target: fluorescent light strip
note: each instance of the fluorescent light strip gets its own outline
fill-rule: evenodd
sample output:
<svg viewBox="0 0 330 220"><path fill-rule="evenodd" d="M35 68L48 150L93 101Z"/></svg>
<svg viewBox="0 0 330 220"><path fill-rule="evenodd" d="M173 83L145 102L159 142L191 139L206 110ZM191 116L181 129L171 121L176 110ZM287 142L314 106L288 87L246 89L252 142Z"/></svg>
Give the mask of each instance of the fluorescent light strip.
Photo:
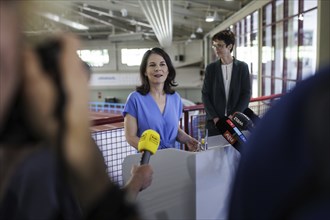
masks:
<svg viewBox="0 0 330 220"><path fill-rule="evenodd" d="M69 20L61 17L55 14L50 13L46 12L48 13L41 13L41 15L48 19L56 22L61 23L76 29L79 30L87 30L90 28L86 26L76 22L72 21Z"/></svg>

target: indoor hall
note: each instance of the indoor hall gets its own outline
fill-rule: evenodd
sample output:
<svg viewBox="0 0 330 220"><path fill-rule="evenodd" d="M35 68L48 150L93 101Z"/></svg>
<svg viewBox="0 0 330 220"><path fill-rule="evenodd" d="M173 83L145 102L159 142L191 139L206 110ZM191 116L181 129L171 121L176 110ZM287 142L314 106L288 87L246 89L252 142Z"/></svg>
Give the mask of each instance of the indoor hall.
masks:
<svg viewBox="0 0 330 220"><path fill-rule="evenodd" d="M236 139L241 141L242 149L233 146L223 135L209 136L206 127L206 115L202 95L202 91L206 66L219 59L215 53L212 37L220 31L229 30L235 34L236 40L231 55L246 63L250 74L251 96L246 114L252 127L257 128L257 124L283 97L287 97L300 83L312 77L329 65L330 53L329 42L330 36L328 24L330 4L323 0L264 0L203 1L159 0L150 1L140 0L125 0L121 1L54 1L46 3L36 2L38 13L26 22L23 33L33 42L37 42L47 34L52 34L58 31L72 32L81 38L82 46L77 52L80 58L90 66L89 91L90 131L93 138L101 151L107 167L107 172L112 181L122 187L129 181L132 164L140 164L141 154L126 141L123 112L128 97L140 84L139 68L143 54L152 48L159 47L168 53L176 70L176 81L178 85L174 90L180 95L183 106L182 116L179 122L180 128L192 137L199 141L199 152L190 152L186 145L176 142L174 149L161 149L150 157L150 163L154 170L152 183L148 188L140 192L136 200L143 219L228 219L231 194L236 172L239 167L241 152L254 130L237 126L239 130ZM292 208L291 202L283 203L278 210L270 208L274 219L283 214L281 209ZM276 159L279 164L285 157ZM241 215L246 214L243 206ZM266 208L261 214L267 213Z"/></svg>

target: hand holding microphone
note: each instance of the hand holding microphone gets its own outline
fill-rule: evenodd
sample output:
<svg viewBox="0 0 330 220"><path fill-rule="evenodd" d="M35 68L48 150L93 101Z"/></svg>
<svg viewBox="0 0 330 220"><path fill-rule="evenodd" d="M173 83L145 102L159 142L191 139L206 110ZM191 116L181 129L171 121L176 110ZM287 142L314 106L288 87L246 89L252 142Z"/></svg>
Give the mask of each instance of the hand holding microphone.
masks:
<svg viewBox="0 0 330 220"><path fill-rule="evenodd" d="M138 151L143 153L141 158L140 165L147 164L149 163L150 156L156 153L157 150L160 143L160 135L155 131L151 129L147 129L149 130L145 130L142 134L138 144Z"/></svg>
<svg viewBox="0 0 330 220"><path fill-rule="evenodd" d="M131 175L132 175L130 179L125 187L135 199L139 192L150 186L152 182L153 171L150 165L148 165L151 154L152 156L156 152L160 143L160 136L155 130L148 129L143 132L139 141L138 146L138 151L143 153L140 162L140 166L134 165L131 170Z"/></svg>

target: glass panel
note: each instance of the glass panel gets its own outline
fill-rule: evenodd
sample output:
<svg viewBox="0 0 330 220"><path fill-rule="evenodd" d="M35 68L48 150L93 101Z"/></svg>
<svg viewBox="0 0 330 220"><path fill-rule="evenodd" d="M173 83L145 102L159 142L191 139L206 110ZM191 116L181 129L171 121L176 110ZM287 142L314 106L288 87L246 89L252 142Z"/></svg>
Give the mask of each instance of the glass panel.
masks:
<svg viewBox="0 0 330 220"><path fill-rule="evenodd" d="M125 49L121 49L121 60L122 64L126 64L128 66L139 66L141 62L143 56L146 51L150 49L150 48L133 49L129 49L123 48Z"/></svg>
<svg viewBox="0 0 330 220"><path fill-rule="evenodd" d="M248 15L246 18L246 33L250 33L251 31L251 15Z"/></svg>
<svg viewBox="0 0 330 220"><path fill-rule="evenodd" d="M269 78L265 78L264 81L264 86L265 90L263 95L265 95L263 96L271 95L271 79Z"/></svg>
<svg viewBox="0 0 330 220"><path fill-rule="evenodd" d="M303 5L304 3L304 11L311 9L315 7L317 7L318 4L318 0L304 0Z"/></svg>
<svg viewBox="0 0 330 220"><path fill-rule="evenodd" d="M276 21L282 20L283 18L284 2L283 0L277 0L276 3Z"/></svg>
<svg viewBox="0 0 330 220"><path fill-rule="evenodd" d="M287 46L285 52L286 63L287 69L287 78L290 79L297 80L297 71L298 53L298 49L297 44L298 44L297 40L298 32L298 26L297 17L293 18L288 20L288 29L286 33L285 34L287 38Z"/></svg>
<svg viewBox="0 0 330 220"><path fill-rule="evenodd" d="M253 16L253 23L251 37L251 53L252 51L251 58L251 73L253 81L252 82L252 97L258 97L259 93L258 81L259 65L259 53L258 34L258 27L259 23L258 14L259 16L258 11L255 11L252 16Z"/></svg>
<svg viewBox="0 0 330 220"><path fill-rule="evenodd" d="M105 64L109 64L109 57L108 50L106 49L100 50L78 50L77 53L80 58L84 61L88 63L90 66L95 67L101 67L105 65Z"/></svg>
<svg viewBox="0 0 330 220"><path fill-rule="evenodd" d="M301 59L302 63L302 79L304 79L314 74L316 67L316 63L317 33L317 20L317 10L313 10L309 12L304 14L303 27L302 34L303 32L303 45L299 47L299 58Z"/></svg>
<svg viewBox="0 0 330 220"><path fill-rule="evenodd" d="M284 48L283 47L283 23L281 22L276 25L275 46L276 46L275 51L275 77L278 77L283 78L283 52Z"/></svg>
<svg viewBox="0 0 330 220"><path fill-rule="evenodd" d="M258 79L257 75L251 75L252 79L252 97L254 98L258 97L258 90L259 92L258 85Z"/></svg>
<svg viewBox="0 0 330 220"><path fill-rule="evenodd" d="M241 45L240 39L239 34L240 36L240 22L239 22L237 23L236 24L236 45L239 46Z"/></svg>
<svg viewBox="0 0 330 220"><path fill-rule="evenodd" d="M245 36L243 35L241 35L240 38L241 46L245 46L246 44L245 40Z"/></svg>
<svg viewBox="0 0 330 220"><path fill-rule="evenodd" d="M275 82L275 89L274 94L281 94L282 92L283 80L281 79L276 79Z"/></svg>
<svg viewBox="0 0 330 220"><path fill-rule="evenodd" d="M251 35L249 31L246 36L246 46L250 47L251 45Z"/></svg>
<svg viewBox="0 0 330 220"><path fill-rule="evenodd" d="M265 28L263 37L264 37L263 43L262 54L262 62L264 66L263 70L263 74L266 76L271 76L271 62L273 58L273 53L272 55L273 48L272 50L272 45L271 38L272 40L271 33L271 26L269 26Z"/></svg>
<svg viewBox="0 0 330 220"><path fill-rule="evenodd" d="M259 21L258 23L259 20L258 17L259 19L258 11L257 11L253 13L253 18L252 31L257 30L258 30Z"/></svg>
<svg viewBox="0 0 330 220"><path fill-rule="evenodd" d="M253 76L253 84L252 97L258 97L258 77L259 67L258 56L259 58L258 50L259 48L257 36L258 36L257 33L253 33L252 36L252 40L251 44L252 44L250 51L251 51L251 56L250 54L251 60L251 69L250 67L252 78Z"/></svg>
<svg viewBox="0 0 330 220"><path fill-rule="evenodd" d="M263 24L266 25L271 24L272 22L272 7L271 3L269 4L264 7L263 16L264 17Z"/></svg>
<svg viewBox="0 0 330 220"><path fill-rule="evenodd" d="M287 81L287 89L286 87L287 91L288 92L289 92L295 87L296 83L296 81Z"/></svg>
<svg viewBox="0 0 330 220"><path fill-rule="evenodd" d="M288 2L288 16L290 16L298 14L299 5L298 7L298 5L299 1L297 0L287 0Z"/></svg>
<svg viewBox="0 0 330 220"><path fill-rule="evenodd" d="M244 35L245 31L246 31L245 28L245 21L243 18L240 22L241 24L241 30L240 34L243 35Z"/></svg>

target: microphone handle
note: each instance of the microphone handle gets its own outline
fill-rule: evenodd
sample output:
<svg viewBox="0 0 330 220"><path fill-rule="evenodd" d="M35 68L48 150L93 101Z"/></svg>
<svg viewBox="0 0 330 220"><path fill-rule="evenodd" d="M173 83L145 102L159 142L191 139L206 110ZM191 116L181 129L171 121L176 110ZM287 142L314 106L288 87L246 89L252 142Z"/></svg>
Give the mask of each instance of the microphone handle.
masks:
<svg viewBox="0 0 330 220"><path fill-rule="evenodd" d="M140 165L147 164L149 163L150 155L151 157L151 152L147 151L143 151L140 163Z"/></svg>
<svg viewBox="0 0 330 220"><path fill-rule="evenodd" d="M233 144L232 145L236 150L240 152L241 150L241 143L238 141L237 141Z"/></svg>

